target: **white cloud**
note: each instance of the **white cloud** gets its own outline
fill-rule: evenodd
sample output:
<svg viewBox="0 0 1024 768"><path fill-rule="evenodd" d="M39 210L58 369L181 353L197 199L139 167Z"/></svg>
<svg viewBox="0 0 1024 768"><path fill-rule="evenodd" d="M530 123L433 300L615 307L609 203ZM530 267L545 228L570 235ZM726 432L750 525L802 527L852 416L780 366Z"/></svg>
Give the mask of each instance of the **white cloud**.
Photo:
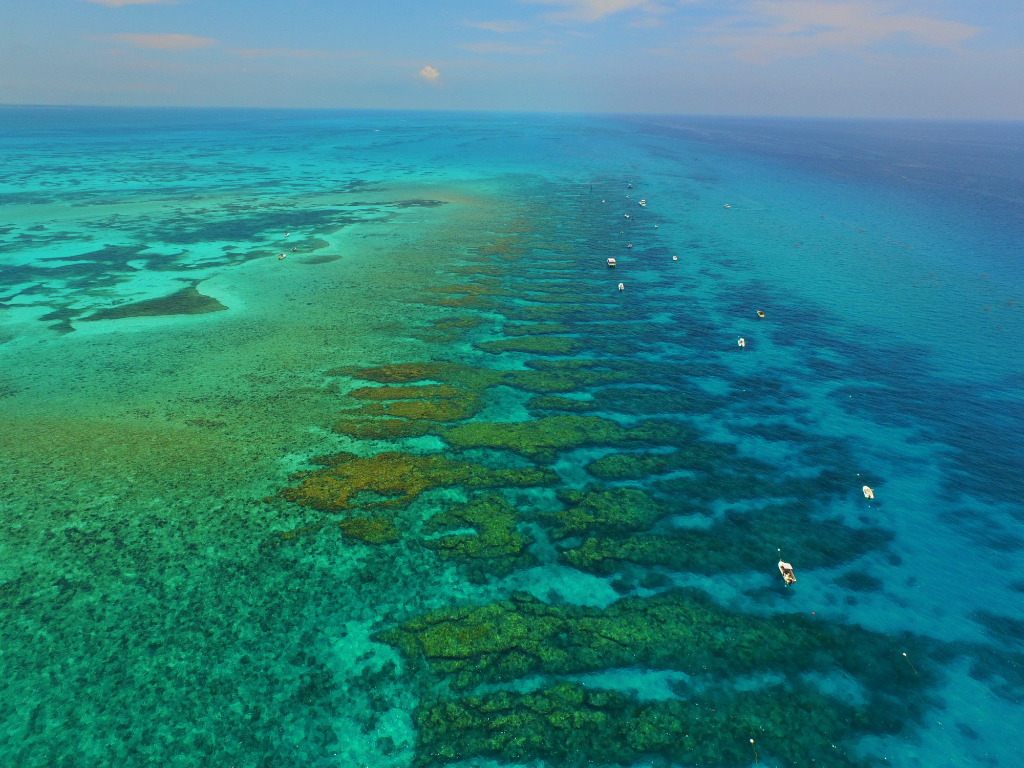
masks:
<svg viewBox="0 0 1024 768"><path fill-rule="evenodd" d="M194 35L169 33L155 34L142 34L125 33L112 35L104 39L110 40L137 48L163 50L192 50L211 46L217 43L215 39L200 37Z"/></svg>
<svg viewBox="0 0 1024 768"><path fill-rule="evenodd" d="M83 1L115 8L130 5L164 4L173 0L85 0Z"/></svg>
<svg viewBox="0 0 1024 768"><path fill-rule="evenodd" d="M496 41L486 41L484 42L463 44L458 47L480 54L495 53L517 54L524 55L534 55L544 53L544 49L535 47L522 46L509 44Z"/></svg>
<svg viewBox="0 0 1024 768"><path fill-rule="evenodd" d="M529 27L525 24L517 21L505 20L496 20L493 21L466 22L465 25L502 34L526 31Z"/></svg>
<svg viewBox="0 0 1024 768"><path fill-rule="evenodd" d="M711 43L733 49L739 59L765 63L782 58L806 57L829 51L850 52L862 50L894 38L904 37L918 44L941 48L951 48L977 34L981 29L964 23L896 12L889 5L873 0L844 0L840 2L829 2L825 0L757 0L748 6L747 13L704 31Z"/></svg>
<svg viewBox="0 0 1024 768"><path fill-rule="evenodd" d="M417 76L429 83L434 83L438 82L440 75L439 71L434 67L427 65L422 68L418 73Z"/></svg>

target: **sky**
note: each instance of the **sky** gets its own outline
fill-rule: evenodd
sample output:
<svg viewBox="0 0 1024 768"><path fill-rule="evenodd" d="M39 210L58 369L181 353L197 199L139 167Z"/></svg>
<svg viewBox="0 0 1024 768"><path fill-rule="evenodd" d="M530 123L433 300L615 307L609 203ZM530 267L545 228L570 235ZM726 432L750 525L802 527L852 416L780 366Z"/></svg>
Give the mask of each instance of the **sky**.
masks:
<svg viewBox="0 0 1024 768"><path fill-rule="evenodd" d="M1024 0L509 0L432 2L405 0L0 0L0 104L35 104L426 109L1024 120Z"/></svg>

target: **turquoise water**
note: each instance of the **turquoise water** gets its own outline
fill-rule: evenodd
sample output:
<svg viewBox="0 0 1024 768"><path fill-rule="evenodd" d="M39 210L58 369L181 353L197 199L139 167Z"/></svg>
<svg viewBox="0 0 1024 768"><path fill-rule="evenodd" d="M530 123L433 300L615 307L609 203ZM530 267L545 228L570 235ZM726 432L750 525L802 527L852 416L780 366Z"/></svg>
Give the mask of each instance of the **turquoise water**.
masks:
<svg viewBox="0 0 1024 768"><path fill-rule="evenodd" d="M0 109L0 515L0 756L4 765L469 766L532 765L1015 766L1024 761L1018 740L1024 721L1024 380L1021 250L1024 237L1024 130L1020 125L296 112ZM798 578L785 588L776 567L780 550Z"/></svg>

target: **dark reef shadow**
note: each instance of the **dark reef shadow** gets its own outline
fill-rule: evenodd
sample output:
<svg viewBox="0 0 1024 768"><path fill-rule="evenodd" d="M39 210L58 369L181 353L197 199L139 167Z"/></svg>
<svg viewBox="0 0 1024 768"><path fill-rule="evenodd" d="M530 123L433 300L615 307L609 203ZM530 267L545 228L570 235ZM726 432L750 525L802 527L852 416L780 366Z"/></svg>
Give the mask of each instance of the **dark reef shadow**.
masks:
<svg viewBox="0 0 1024 768"><path fill-rule="evenodd" d="M168 296L131 303L98 311L81 319L87 321L120 319L132 317L149 317L175 315L194 315L226 310L229 308L212 297L201 294L195 286L190 286Z"/></svg>

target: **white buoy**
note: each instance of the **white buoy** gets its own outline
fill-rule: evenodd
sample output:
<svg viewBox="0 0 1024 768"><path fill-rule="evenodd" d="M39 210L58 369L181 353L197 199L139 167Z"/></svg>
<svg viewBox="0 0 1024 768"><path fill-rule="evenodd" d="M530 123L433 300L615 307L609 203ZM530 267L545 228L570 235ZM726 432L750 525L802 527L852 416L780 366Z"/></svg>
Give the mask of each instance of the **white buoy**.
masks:
<svg viewBox="0 0 1024 768"><path fill-rule="evenodd" d="M865 498L870 499L874 499L874 493L873 489L866 485L864 485L862 489Z"/></svg>
<svg viewBox="0 0 1024 768"><path fill-rule="evenodd" d="M618 285L618 291L624 291L624 283L621 283L621 281Z"/></svg>
<svg viewBox="0 0 1024 768"><path fill-rule="evenodd" d="M745 339L741 337L741 338L738 339L738 346L742 348L745 348Z"/></svg>

